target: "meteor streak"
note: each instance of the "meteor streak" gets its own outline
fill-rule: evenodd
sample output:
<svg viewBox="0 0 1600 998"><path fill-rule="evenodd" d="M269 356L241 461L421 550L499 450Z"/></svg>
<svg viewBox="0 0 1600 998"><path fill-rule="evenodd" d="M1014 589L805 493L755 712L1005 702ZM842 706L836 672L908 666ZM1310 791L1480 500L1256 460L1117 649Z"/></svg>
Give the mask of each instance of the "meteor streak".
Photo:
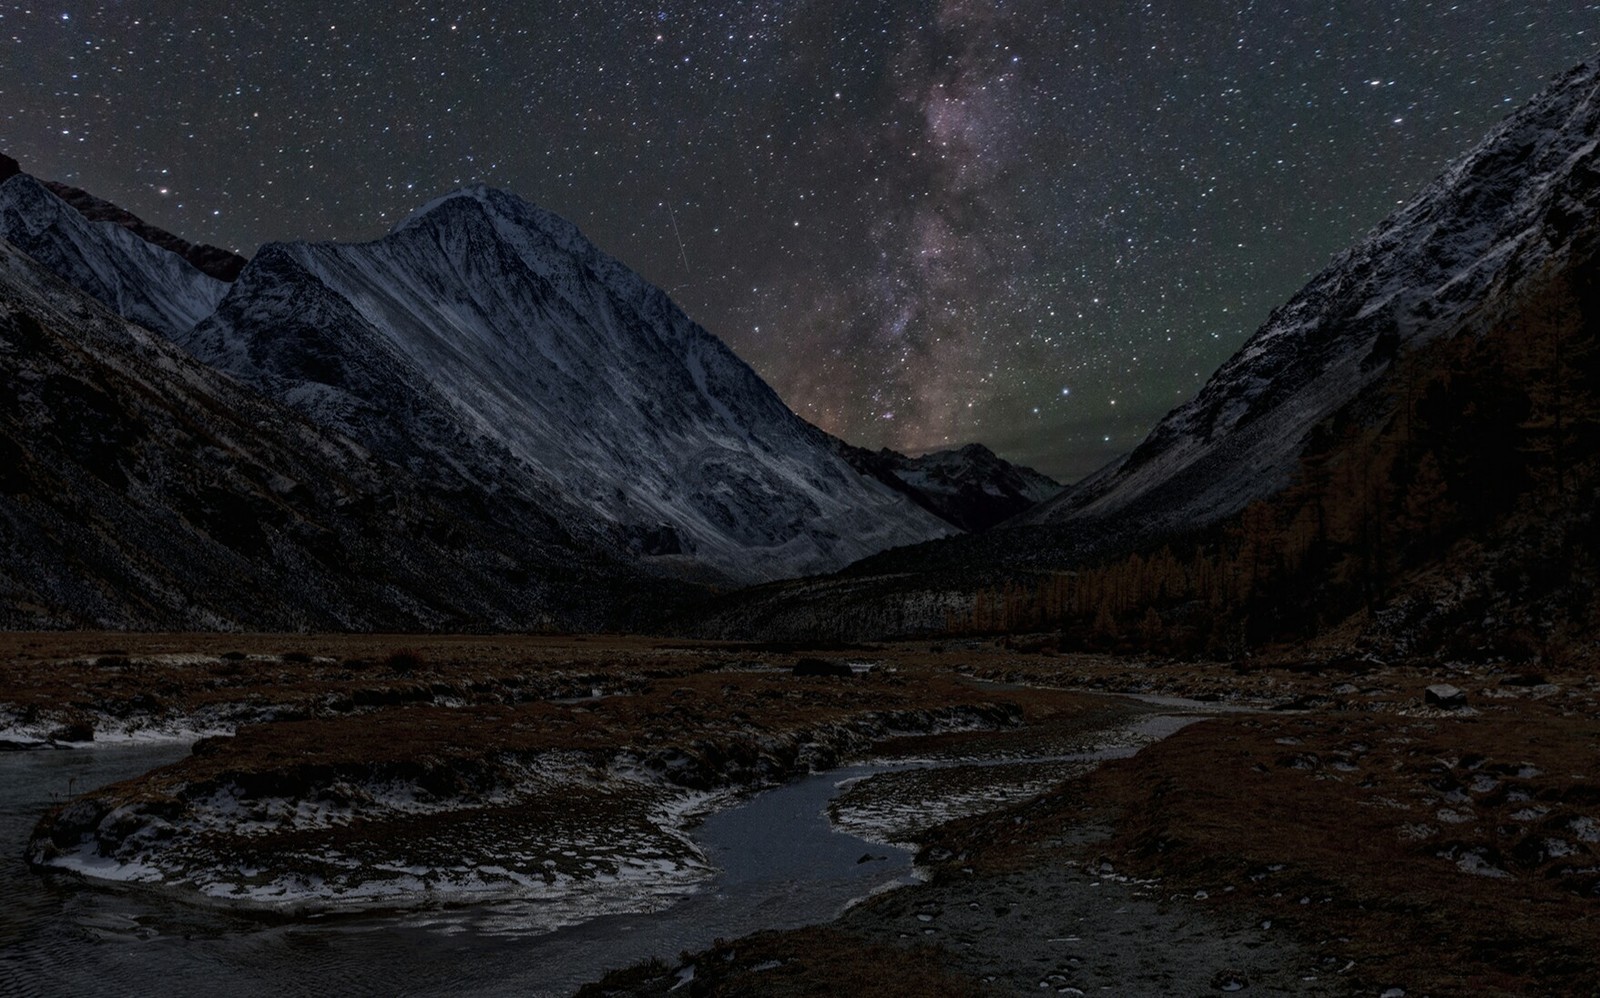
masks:
<svg viewBox="0 0 1600 998"><path fill-rule="evenodd" d="M684 265L686 273L692 275L683 242L675 219L675 215L670 201L664 203L668 210L674 235L680 251L680 257Z"/></svg>

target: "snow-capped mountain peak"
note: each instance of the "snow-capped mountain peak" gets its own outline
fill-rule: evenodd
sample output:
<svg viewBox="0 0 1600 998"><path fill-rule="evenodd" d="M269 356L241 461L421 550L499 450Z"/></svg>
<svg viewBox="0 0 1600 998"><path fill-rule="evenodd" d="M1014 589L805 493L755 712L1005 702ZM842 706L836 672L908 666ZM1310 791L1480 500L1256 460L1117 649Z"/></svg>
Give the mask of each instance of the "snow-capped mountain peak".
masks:
<svg viewBox="0 0 1600 998"><path fill-rule="evenodd" d="M747 366L655 288L587 241L571 223L508 194L480 185L433 200L381 239L365 244L276 243L261 250L212 317L181 338L196 354L399 461L452 463L476 481L563 497L628 547L665 567L708 568L729 579L751 580L833 569L881 548L938 537L949 528L897 493L856 473Z"/></svg>

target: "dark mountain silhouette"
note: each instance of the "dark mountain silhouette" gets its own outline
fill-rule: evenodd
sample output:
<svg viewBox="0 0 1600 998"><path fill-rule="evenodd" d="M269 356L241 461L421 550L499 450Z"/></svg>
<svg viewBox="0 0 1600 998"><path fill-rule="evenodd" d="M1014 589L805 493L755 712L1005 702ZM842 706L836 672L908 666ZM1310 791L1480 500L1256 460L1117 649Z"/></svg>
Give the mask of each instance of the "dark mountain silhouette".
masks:
<svg viewBox="0 0 1600 998"><path fill-rule="evenodd" d="M886 448L874 451L835 439L835 450L860 473L877 479L948 522L966 531L980 532L1029 509L1061 492L1063 486L1033 469L1009 463L979 443L957 449L934 452L913 458Z"/></svg>

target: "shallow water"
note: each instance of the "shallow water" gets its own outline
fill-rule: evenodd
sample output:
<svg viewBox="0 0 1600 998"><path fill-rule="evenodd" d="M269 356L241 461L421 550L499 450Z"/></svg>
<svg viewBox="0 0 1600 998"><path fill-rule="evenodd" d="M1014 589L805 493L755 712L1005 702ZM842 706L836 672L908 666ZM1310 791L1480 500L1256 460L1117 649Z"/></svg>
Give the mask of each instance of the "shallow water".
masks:
<svg viewBox="0 0 1600 998"><path fill-rule="evenodd" d="M721 872L698 893L658 911L600 918L552 932L543 930L537 903L511 903L397 915L312 919L276 925L178 901L151 890L91 885L65 874L36 874L20 858L36 818L57 798L82 791L146 771L187 754L185 746L169 745L0 754L0 995L416 994L565 995L612 967L708 946L716 938L831 919L850 900L911 878L911 854L832 830L823 811L841 782L877 771L858 766L809 778L760 794L710 818L694 833L697 842Z"/></svg>
<svg viewBox="0 0 1600 998"><path fill-rule="evenodd" d="M875 775L929 768L1087 763L1131 755L1150 739L1165 737L1196 718L1159 715L1145 718L1099 750L1053 757L882 761L837 769L757 794L707 818L692 836L719 873L694 895L657 903L658 910L606 916L552 931L538 901L513 902L400 914L315 917L279 924L180 901L153 889L88 883L67 874L40 874L25 866L22 851L38 817L56 800L147 771L188 754L184 744L0 753L0 995L354 995L459 994L520 996L565 995L609 970L656 955L668 958L762 929L795 927L829 920L851 901L914 879L911 851L872 842L835 829L826 815L827 804L847 785Z"/></svg>

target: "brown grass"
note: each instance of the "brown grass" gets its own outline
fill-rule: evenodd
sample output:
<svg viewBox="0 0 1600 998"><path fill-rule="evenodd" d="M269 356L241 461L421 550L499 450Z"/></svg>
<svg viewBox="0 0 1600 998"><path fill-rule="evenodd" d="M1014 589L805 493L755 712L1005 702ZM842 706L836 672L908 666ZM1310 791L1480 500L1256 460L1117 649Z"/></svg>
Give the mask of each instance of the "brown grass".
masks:
<svg viewBox="0 0 1600 998"><path fill-rule="evenodd" d="M146 795L171 787L227 780L290 779L289 774L347 767L399 767L428 770L502 753L529 755L551 751L589 752L600 762L622 749L690 752L701 756L707 772L753 764L761 740L851 723L870 714L927 711L961 707L990 710L998 721L1007 702L1028 702L1038 716L1089 710L1090 702L1068 693L1043 693L1032 697L996 696L949 677L862 677L845 680L797 679L782 673L701 672L647 681L632 692L574 704L539 700L451 708L401 701L364 712L243 726L234 737L204 741L190 758L136 782ZM429 695L432 686L420 680L413 684L384 686L386 693Z"/></svg>
<svg viewBox="0 0 1600 998"><path fill-rule="evenodd" d="M1069 829L1090 822L1111 822L1117 833L1084 859L1107 859L1124 871L1159 877L1176 896L1206 892L1204 904L1230 906L1271 918L1368 982L1400 982L1412 993L1440 995L1592 995L1600 973L1600 844L1582 841L1574 829L1600 820L1600 782L1594 778L1600 723L1585 718L1450 719L1376 714L1231 716L1201 724L1020 808L946 828L935 840L966 864L994 871L1048 861ZM1466 873L1458 862L1502 869L1506 877Z"/></svg>
<svg viewBox="0 0 1600 998"><path fill-rule="evenodd" d="M996 738L1037 738L1061 719L1086 716L1104 702L1070 693L974 686L967 678L1196 696L1248 696L1309 711L1232 716L1206 722L1025 805L935 830L927 853L949 849L949 876L1104 857L1126 872L1160 876L1173 893L1273 921L1364 984L1402 984L1414 995L1588 995L1600 974L1600 850L1581 830L1600 826L1600 688L1586 669L1542 669L1554 686L1535 689L1509 665L1306 666L1286 657L1252 667L1058 655L982 643L936 651L918 643L848 650L879 667L863 677L807 679L787 673L810 649L665 642L626 638L0 634L0 702L55 717L120 704L181 713L219 704L288 704L302 719L244 727L236 738L207 743L180 765L115 792L158 797L190 784L226 779L302 782L301 777L346 766L400 765L446 773L497 751L690 752L707 773L750 764L759 740L859 718L866 712L1012 703L1022 709L1028 729ZM888 969L874 979L837 936L790 935L736 947L731 971L708 979L721 993L810 993L806 981L861 980L864 993L906 993L900 968L934 965L890 952L865 961ZM1424 710L1421 688L1443 678L1465 688L1478 717ZM381 666L396 648L416 649L421 661L409 675ZM1070 846L1086 823L1114 829L1110 838L1087 849ZM945 737L908 741L905 752L938 752ZM1505 870L1503 879L1464 872L1462 862ZM958 987L931 970L930 994ZM598 686L613 696L569 704ZM432 706L443 695L466 706Z"/></svg>

